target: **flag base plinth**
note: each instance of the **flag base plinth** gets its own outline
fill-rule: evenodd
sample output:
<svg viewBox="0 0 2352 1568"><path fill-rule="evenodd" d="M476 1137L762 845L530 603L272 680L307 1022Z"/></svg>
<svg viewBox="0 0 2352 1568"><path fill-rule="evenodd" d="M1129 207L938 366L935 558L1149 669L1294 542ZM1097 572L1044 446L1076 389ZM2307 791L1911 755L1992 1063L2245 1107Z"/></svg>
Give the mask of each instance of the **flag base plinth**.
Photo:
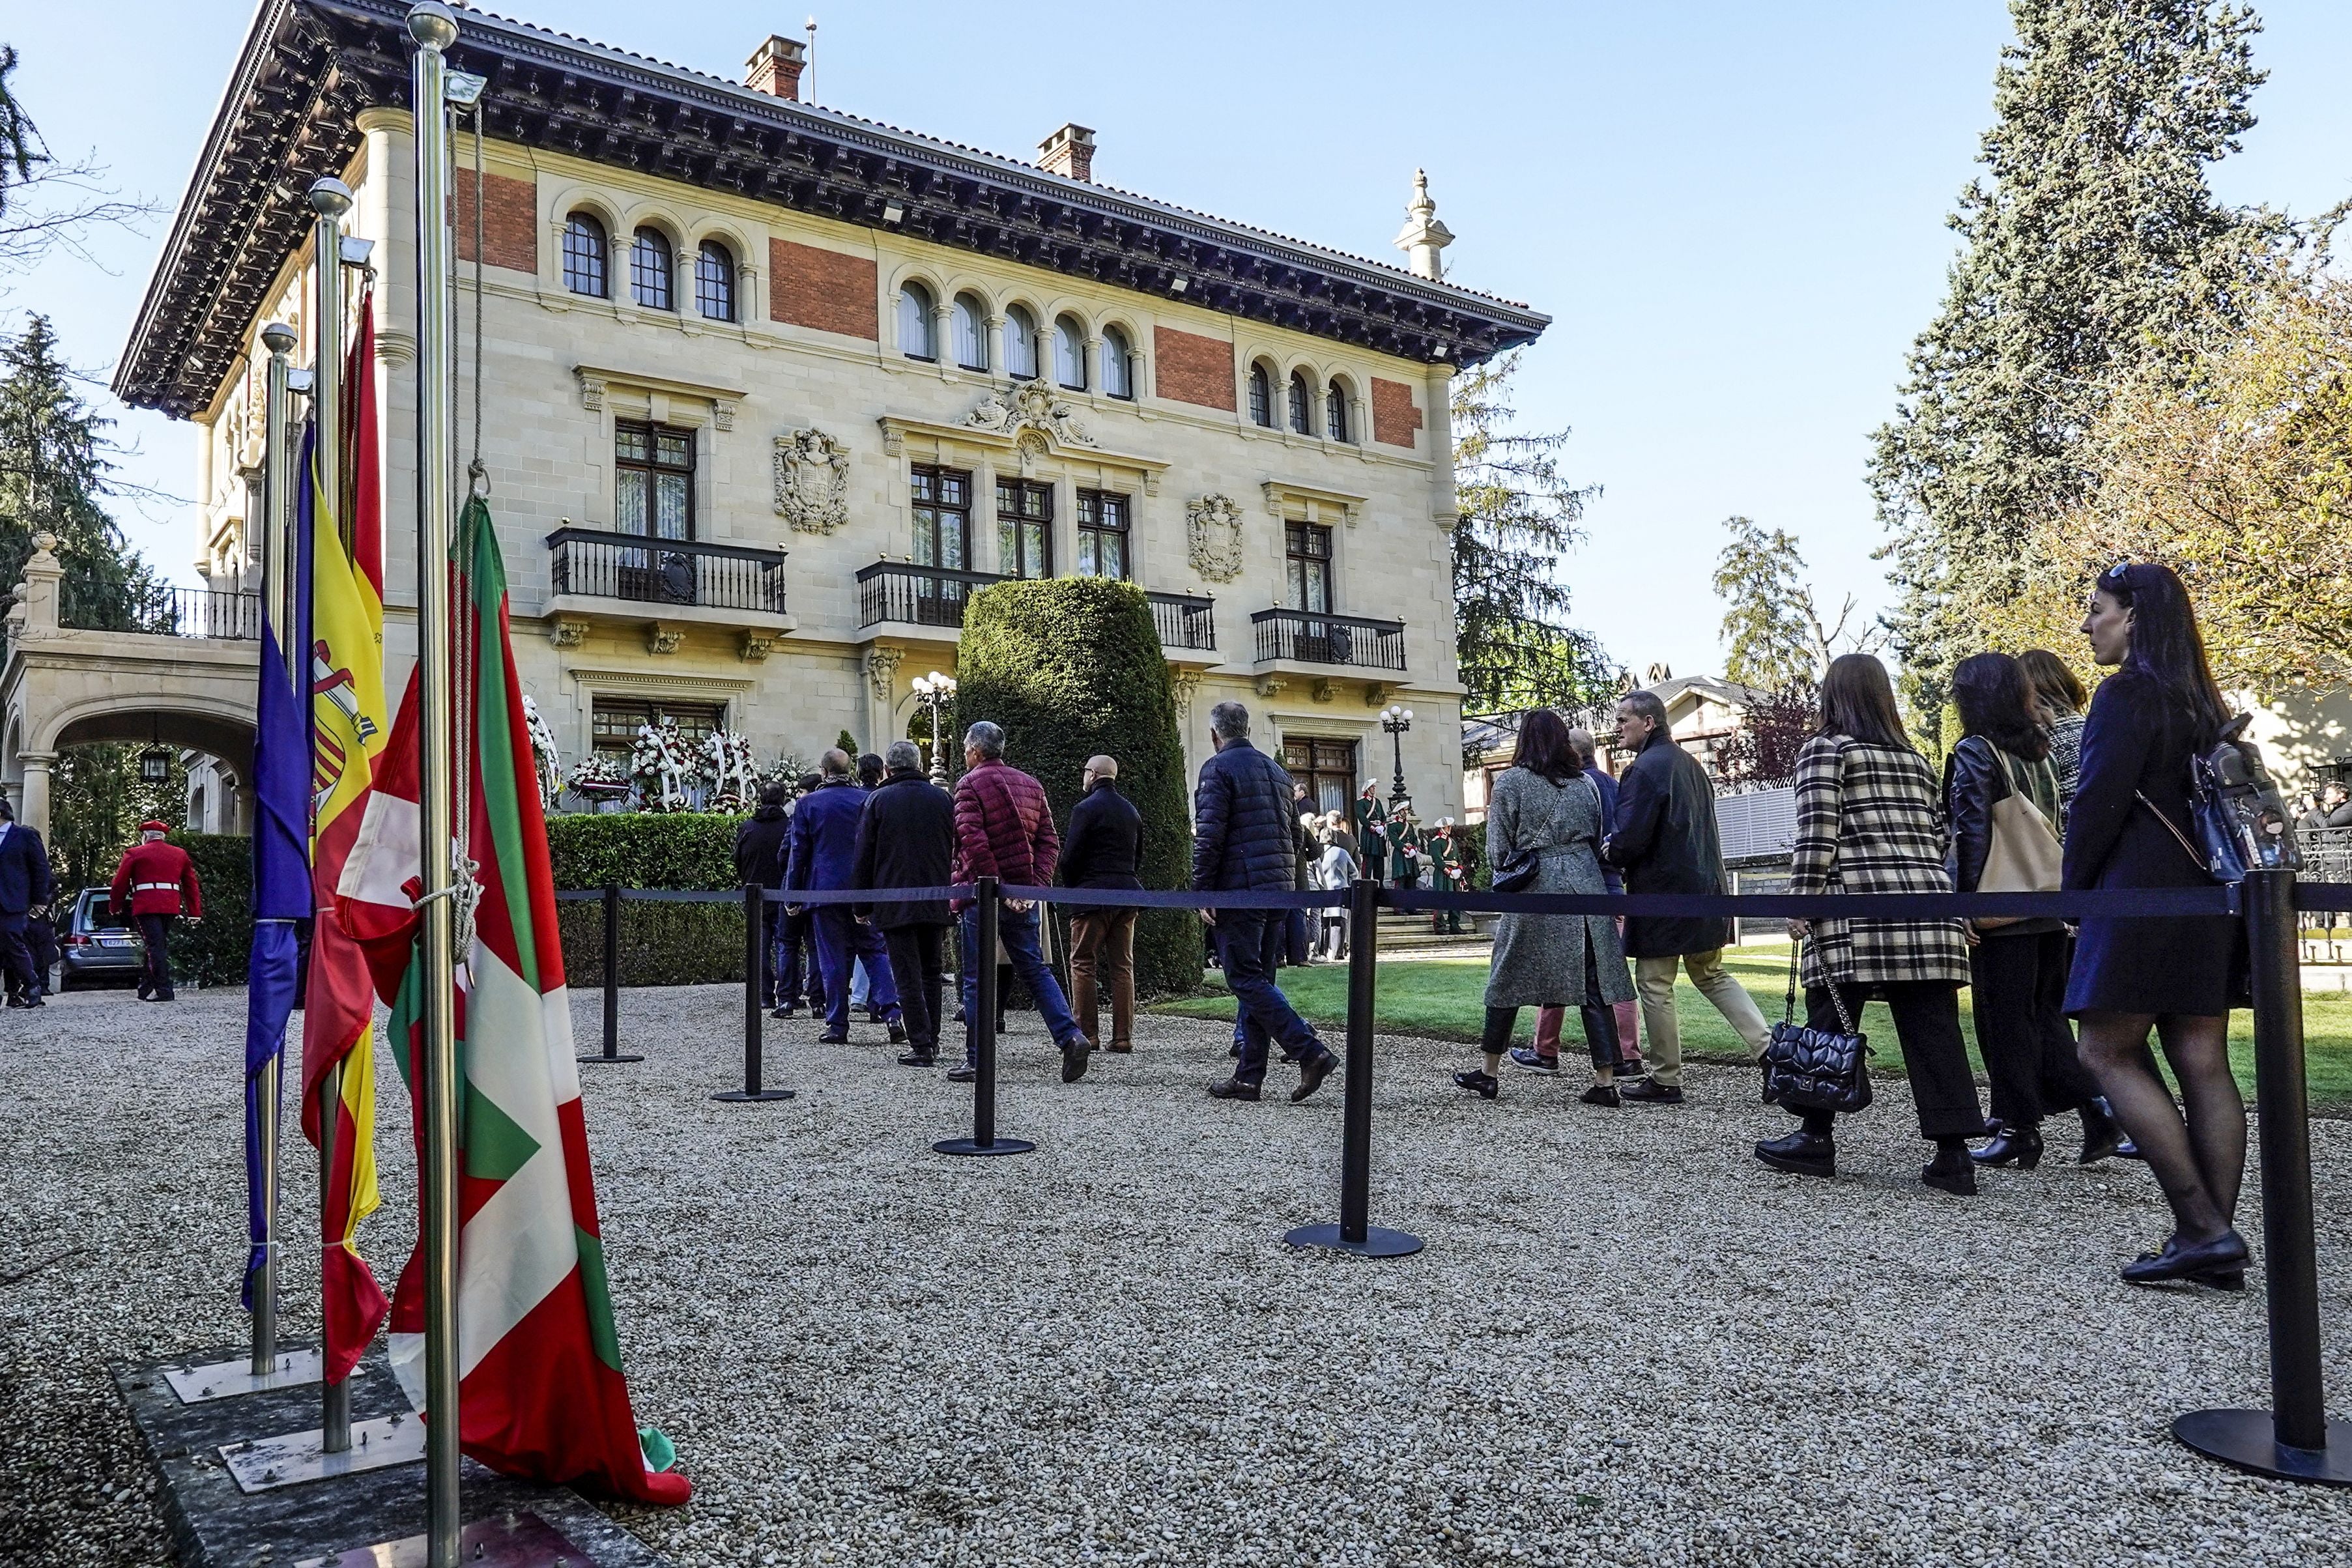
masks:
<svg viewBox="0 0 2352 1568"><path fill-rule="evenodd" d="M1351 1242L1343 1238L1340 1226L1333 1222L1296 1228L1285 1235L1284 1241L1292 1247L1326 1249L1364 1257L1383 1258L1409 1256L1421 1250L1423 1245L1422 1239L1410 1233L1368 1226L1364 1241Z"/></svg>
<svg viewBox="0 0 2352 1568"><path fill-rule="evenodd" d="M593 1560L563 1533L530 1511L520 1511L466 1525L460 1531L458 1560L467 1568L572 1568ZM424 1568L427 1562L427 1536L415 1535L299 1561L293 1568Z"/></svg>
<svg viewBox="0 0 2352 1568"><path fill-rule="evenodd" d="M210 1362L176 1364L162 1369L167 1385L184 1405L280 1388L318 1384L321 1376L320 1353L315 1348L299 1348L279 1352L270 1371L257 1376L252 1371L250 1355Z"/></svg>
<svg viewBox="0 0 2352 1568"><path fill-rule="evenodd" d="M717 1092L710 1097L715 1101L725 1103L765 1103L790 1100L795 1097L795 1091L785 1089L764 1089L758 1091L735 1090Z"/></svg>
<svg viewBox="0 0 2352 1568"><path fill-rule="evenodd" d="M221 1460L242 1492L251 1493L423 1460L425 1448L425 1422L415 1416L395 1414L352 1423L350 1448L331 1454L323 1448L323 1432L315 1429L218 1446Z"/></svg>
<svg viewBox="0 0 2352 1568"><path fill-rule="evenodd" d="M1010 1155L1034 1152L1034 1144L1024 1140L999 1137L985 1145L971 1138L950 1139L934 1143L934 1152L955 1156L992 1156Z"/></svg>
<svg viewBox="0 0 2352 1568"><path fill-rule="evenodd" d="M2172 1423L2172 1436L2192 1450L2248 1473L2287 1481L2335 1487L2352 1487L2352 1423L2334 1419L2326 1422L2325 1448L2307 1449L2277 1442L2271 1411L2246 1409L2212 1409L2184 1414Z"/></svg>
<svg viewBox="0 0 2352 1568"><path fill-rule="evenodd" d="M628 1063L644 1061L642 1054L627 1053L605 1054L602 1052L578 1055L577 1060L581 1063L602 1062Z"/></svg>

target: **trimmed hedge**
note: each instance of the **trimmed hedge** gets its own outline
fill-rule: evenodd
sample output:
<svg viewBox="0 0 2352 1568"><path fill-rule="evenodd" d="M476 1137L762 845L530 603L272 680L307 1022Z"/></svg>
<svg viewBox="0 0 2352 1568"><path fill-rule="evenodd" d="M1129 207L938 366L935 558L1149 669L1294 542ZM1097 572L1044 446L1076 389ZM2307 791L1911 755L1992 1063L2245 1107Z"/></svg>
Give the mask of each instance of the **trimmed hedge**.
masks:
<svg viewBox="0 0 2352 1568"><path fill-rule="evenodd" d="M625 813L561 814L548 818L547 830L554 883L559 890L599 889L605 885L668 890L737 891L732 850L742 817L730 813ZM619 914L623 982L630 987L743 982L745 947L740 905L624 901ZM576 988L603 986L603 906L599 901L565 901L557 906L567 978Z"/></svg>
<svg viewBox="0 0 2352 1568"><path fill-rule="evenodd" d="M1081 791L1085 762L1097 753L1119 759L1119 786L1141 813L1145 830L1141 880L1148 889L1180 889L1190 885L1189 795L1171 678L1147 600L1134 584L1098 578L1069 578L992 584L968 601L957 659L959 722L994 721L1007 732L1007 761L1041 779L1063 831ZM1143 995L1183 994L1197 988L1203 973L1202 930L1197 915L1184 910L1146 910L1139 920L1135 946L1136 985Z"/></svg>
<svg viewBox="0 0 2352 1568"><path fill-rule="evenodd" d="M252 842L247 836L181 832L170 833L167 841L188 852L198 879L205 915L201 923L177 922L170 944L175 982L198 986L243 985L248 976L252 932L251 899Z"/></svg>

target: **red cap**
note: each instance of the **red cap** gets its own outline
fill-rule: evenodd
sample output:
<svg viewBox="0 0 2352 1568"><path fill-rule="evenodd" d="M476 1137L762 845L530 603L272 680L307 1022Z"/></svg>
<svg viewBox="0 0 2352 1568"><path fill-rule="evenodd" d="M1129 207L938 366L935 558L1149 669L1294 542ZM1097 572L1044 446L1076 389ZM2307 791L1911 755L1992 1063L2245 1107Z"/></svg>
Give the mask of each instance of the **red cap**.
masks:
<svg viewBox="0 0 2352 1568"><path fill-rule="evenodd" d="M166 832L170 831L168 825L162 821L152 819L140 823L141 831Z"/></svg>

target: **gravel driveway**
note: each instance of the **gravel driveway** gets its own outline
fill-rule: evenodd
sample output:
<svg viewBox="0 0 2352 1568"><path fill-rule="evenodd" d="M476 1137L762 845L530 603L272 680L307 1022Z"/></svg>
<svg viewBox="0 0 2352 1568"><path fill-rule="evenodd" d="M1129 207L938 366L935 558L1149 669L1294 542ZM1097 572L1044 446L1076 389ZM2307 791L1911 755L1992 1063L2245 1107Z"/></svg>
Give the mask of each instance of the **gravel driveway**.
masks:
<svg viewBox="0 0 2352 1568"><path fill-rule="evenodd" d="M1690 1106L1605 1111L1575 1103L1576 1084L1518 1074L1486 1105L1445 1082L1461 1048L1382 1040L1373 1218L1427 1237L1421 1256L1385 1263L1287 1250L1285 1228L1336 1216L1340 1081L1307 1105L1212 1103L1200 1090L1224 1064L1221 1026L1158 1018L1067 1089L1032 1015L1007 1040L1000 1126L1041 1146L1018 1159L947 1160L929 1142L967 1129L970 1092L895 1064L868 1026L853 1047L819 1048L806 1021L769 1025L768 1078L802 1097L760 1107L709 1101L740 1073L740 993L715 988L627 993L624 1033L647 1063L583 1070L620 1326L640 1418L671 1433L698 1491L686 1511L620 1516L679 1566L805 1563L2341 1563L2352 1562L2352 1497L2248 1480L2175 1447L2164 1424L2182 1408L2266 1403L2262 1297L2132 1291L2114 1267L2162 1236L2164 1207L2139 1166L1992 1173L1973 1202L1927 1192L1900 1083L1841 1138L1844 1176L1830 1185L1764 1172L1746 1145L1785 1126L1740 1071L1698 1069ZM75 994L0 1023L0 1562L71 1568L161 1563L163 1533L103 1363L236 1340L243 1207L237 1081L244 993L228 989L143 1008L124 993ZM2328 1372L2338 1411L2352 1407L2352 1126L2317 1127ZM386 1063L378 1084L385 1205L365 1237L388 1286L414 1213L404 1093ZM294 1247L289 1333L315 1333L315 1267ZM316 1183L289 1166L289 1223L312 1234ZM574 1008L583 1040L595 1030L593 995Z"/></svg>

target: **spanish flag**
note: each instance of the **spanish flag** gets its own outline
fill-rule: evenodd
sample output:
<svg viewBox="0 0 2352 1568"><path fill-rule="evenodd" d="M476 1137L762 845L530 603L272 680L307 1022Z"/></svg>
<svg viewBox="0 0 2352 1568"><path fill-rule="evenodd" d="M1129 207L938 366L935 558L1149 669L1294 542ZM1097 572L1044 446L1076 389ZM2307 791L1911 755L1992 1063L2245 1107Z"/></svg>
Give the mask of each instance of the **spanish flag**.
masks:
<svg viewBox="0 0 2352 1568"><path fill-rule="evenodd" d="M346 367L342 412L344 495L322 494L313 443L307 443L297 530L305 549L310 594L311 857L316 907L305 1009L303 1051L304 1130L315 1145L328 1132L331 1159L321 1209L325 1378L337 1383L349 1375L387 1314L386 1299L355 1246L358 1226L379 1204L374 1158L373 987L366 960L336 915L334 894L360 826L390 727L383 682L382 521L371 296L362 294L359 330ZM320 1082L339 1063L344 1068L331 1126L324 1126Z"/></svg>

